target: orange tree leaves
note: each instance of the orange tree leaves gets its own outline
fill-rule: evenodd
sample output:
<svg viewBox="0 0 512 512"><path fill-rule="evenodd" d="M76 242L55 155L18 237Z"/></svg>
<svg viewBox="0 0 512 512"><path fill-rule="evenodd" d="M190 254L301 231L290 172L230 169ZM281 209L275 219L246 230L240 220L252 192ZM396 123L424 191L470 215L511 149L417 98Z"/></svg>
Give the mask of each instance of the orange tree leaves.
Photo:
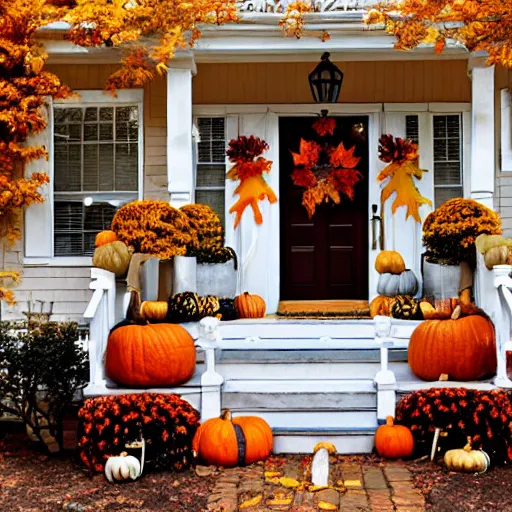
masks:
<svg viewBox="0 0 512 512"><path fill-rule="evenodd" d="M488 53L490 63L512 67L512 12L509 0L448 0L434 1L405 0L382 3L369 11L365 21L370 24L382 24L388 32L396 36L395 48L405 50L414 48L421 43L434 45L435 50L438 54L444 49L446 41L450 39L461 43L470 51L483 51Z"/></svg>

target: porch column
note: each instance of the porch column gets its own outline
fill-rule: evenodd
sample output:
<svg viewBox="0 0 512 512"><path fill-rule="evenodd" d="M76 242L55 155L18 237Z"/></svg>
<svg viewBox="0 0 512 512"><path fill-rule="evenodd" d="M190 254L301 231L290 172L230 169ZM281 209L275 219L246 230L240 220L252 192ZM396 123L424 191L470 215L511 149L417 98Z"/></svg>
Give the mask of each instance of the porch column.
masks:
<svg viewBox="0 0 512 512"><path fill-rule="evenodd" d="M194 185L194 175L192 129L193 124L192 113L192 78L195 73L195 66L193 61L173 61L167 75L167 168L169 199L171 205L177 208L193 201Z"/></svg>
<svg viewBox="0 0 512 512"><path fill-rule="evenodd" d="M469 59L468 69L472 82L472 102L471 119L472 133L471 140L470 185L470 197L493 209L493 205L495 182L495 133L494 110L495 93L494 88L494 66L487 66L484 58L478 57Z"/></svg>

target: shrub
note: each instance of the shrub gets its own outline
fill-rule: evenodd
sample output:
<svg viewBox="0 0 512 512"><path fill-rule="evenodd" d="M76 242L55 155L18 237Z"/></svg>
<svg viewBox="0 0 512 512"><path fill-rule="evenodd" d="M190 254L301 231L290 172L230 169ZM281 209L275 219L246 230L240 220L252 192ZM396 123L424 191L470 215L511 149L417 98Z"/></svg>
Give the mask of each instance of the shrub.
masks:
<svg viewBox="0 0 512 512"><path fill-rule="evenodd" d="M77 323L49 323L11 324L4 322L0 324L0 415L10 414L22 420L35 437L45 444L50 440L61 450L63 449L63 423L64 417L77 392L84 387L88 379L88 371L87 354L77 342L78 338Z"/></svg>
<svg viewBox="0 0 512 512"><path fill-rule="evenodd" d="M502 234L501 222L498 214L476 201L469 199L456 198L448 201L427 216L423 226L423 242L427 249L426 257L430 261L436 263L453 263L457 264L465 260L473 261L474 255L476 238L481 234Z"/></svg>
<svg viewBox="0 0 512 512"><path fill-rule="evenodd" d="M179 395L148 393L100 397L86 400L79 414L78 446L80 459L90 471L103 472L105 461L112 455L118 455L125 450L125 444L144 438L146 442L146 457L145 467L156 469L172 469L180 470L188 467L193 459L192 450L192 441L199 424L199 413L187 402L181 399Z"/></svg>
<svg viewBox="0 0 512 512"><path fill-rule="evenodd" d="M415 445L418 455L430 454L435 429L439 428L448 435L440 438L440 446L445 449L464 448L468 436L471 436L473 449L483 449L495 463L503 463L512 462L512 407L511 396L508 392L500 390L482 391L460 388L440 388L416 391L402 398L397 407L396 416L397 423L409 426L415 439Z"/></svg>
<svg viewBox="0 0 512 512"><path fill-rule="evenodd" d="M133 249L137 253L151 254L163 259L179 255L186 255L189 246L197 243L197 235L190 225L187 216L182 212L163 201L147 200L143 201L134 201L123 206L116 212L112 221L112 229L120 240Z"/></svg>

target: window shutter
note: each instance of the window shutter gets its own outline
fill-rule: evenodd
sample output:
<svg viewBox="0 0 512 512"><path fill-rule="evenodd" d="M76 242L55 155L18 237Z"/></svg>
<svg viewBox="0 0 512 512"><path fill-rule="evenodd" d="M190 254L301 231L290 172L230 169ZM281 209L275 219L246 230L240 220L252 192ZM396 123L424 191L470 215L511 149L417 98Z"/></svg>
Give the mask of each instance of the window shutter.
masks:
<svg viewBox="0 0 512 512"><path fill-rule="evenodd" d="M46 172L50 177L50 184L42 187L40 191L45 200L43 203L31 205L25 212L24 219L24 230L23 234L25 243L25 252L24 256L27 258L51 258L53 253L52 248L52 236L53 220L52 211L53 207L51 190L53 178L52 166L53 160L52 139L53 141L53 109L51 101L48 104L42 107L48 124L44 131L29 138L28 145L40 145L45 146L49 153L49 160L42 159L28 163L25 169L25 176L29 177L35 172Z"/></svg>
<svg viewBox="0 0 512 512"><path fill-rule="evenodd" d="M508 172L512 171L512 139L511 116L512 116L511 103L512 98L510 92L506 89L502 89L501 92L501 172Z"/></svg>

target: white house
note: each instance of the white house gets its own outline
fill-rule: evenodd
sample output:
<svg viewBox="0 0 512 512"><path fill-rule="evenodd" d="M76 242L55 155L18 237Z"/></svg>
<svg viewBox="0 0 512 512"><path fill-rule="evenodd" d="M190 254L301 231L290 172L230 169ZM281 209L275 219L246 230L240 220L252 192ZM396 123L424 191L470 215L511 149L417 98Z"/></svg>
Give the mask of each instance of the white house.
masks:
<svg viewBox="0 0 512 512"><path fill-rule="evenodd" d="M378 139L384 132L418 141L421 168L429 170L418 184L421 194L437 205L452 197L472 197L500 211L506 235L512 235L512 141L508 70L487 66L484 57L472 55L460 47L448 47L440 57L427 47L404 53L393 50L393 37L363 24L364 0L338 1L315 0L316 12L305 17L315 33L297 39L284 37L278 23L281 16L274 2L247 0L241 2L242 20L238 24L206 27L194 50L180 53L170 64L169 74L140 90L119 91L117 99L101 91L106 79L119 65L119 55L114 49L87 50L65 43L59 26L40 32L50 56L48 67L79 93L81 98L53 103L47 132L39 137L51 148L47 171L52 176L45 204L33 206L26 211L23 241L7 255L7 264L23 268L23 280L16 292L19 305L11 309L2 304L2 318L19 318L30 300L53 302L53 320L81 320L91 296L91 258L95 233L107 227L117 206L137 198L157 198L178 206L191 202L208 203L225 219L227 244L235 249L240 259L240 288L263 295L272 314L282 299L371 299L376 293L377 278L373 262L381 248L399 250L416 275L421 276L421 226L400 210L392 216L389 203L382 213L377 175L384 165L377 157ZM223 339L240 340L230 347L247 349L260 341L259 351L243 364L226 350L224 391L236 410L240 393L267 390L323 395L337 389L337 398L327 400L318 426L335 435L340 421L350 431L374 432L376 404L373 380L380 364L372 323L308 323L308 341L282 346L290 365L269 356L270 340L299 339L305 327L299 324L281 326L275 321L248 333L235 325L222 329ZM357 187L355 201L343 201L337 213L322 210L309 221L291 185L290 150L297 150L301 135L324 108L348 134L356 125L363 180ZM234 202L234 183L225 178L228 165L225 154L227 141L240 135L257 135L271 144L266 157L274 162L268 181L280 200L275 204L262 203L263 225L257 226L248 210L235 231L229 209ZM336 104L315 104L307 78L326 50L344 75L340 96ZM265 415L277 429L292 428L298 437L306 414L295 401L276 398L275 408ZM305 352L295 357L292 349L312 350L314 337L327 351L336 349L341 330L349 341L346 350L369 349L370 359L357 355L310 357ZM302 389L282 381L284 375L295 382L315 374L328 381ZM384 221L384 240L380 241L373 222L374 206ZM403 355L392 366L404 380L411 378ZM398 324L393 336L406 341L412 327ZM331 38L323 43L318 35L327 29ZM423 220L432 209L423 205L420 211ZM265 372L267 385L253 383ZM364 433L360 448L367 449L368 443ZM259 411L256 397L251 403ZM282 450L291 448L283 441Z"/></svg>

